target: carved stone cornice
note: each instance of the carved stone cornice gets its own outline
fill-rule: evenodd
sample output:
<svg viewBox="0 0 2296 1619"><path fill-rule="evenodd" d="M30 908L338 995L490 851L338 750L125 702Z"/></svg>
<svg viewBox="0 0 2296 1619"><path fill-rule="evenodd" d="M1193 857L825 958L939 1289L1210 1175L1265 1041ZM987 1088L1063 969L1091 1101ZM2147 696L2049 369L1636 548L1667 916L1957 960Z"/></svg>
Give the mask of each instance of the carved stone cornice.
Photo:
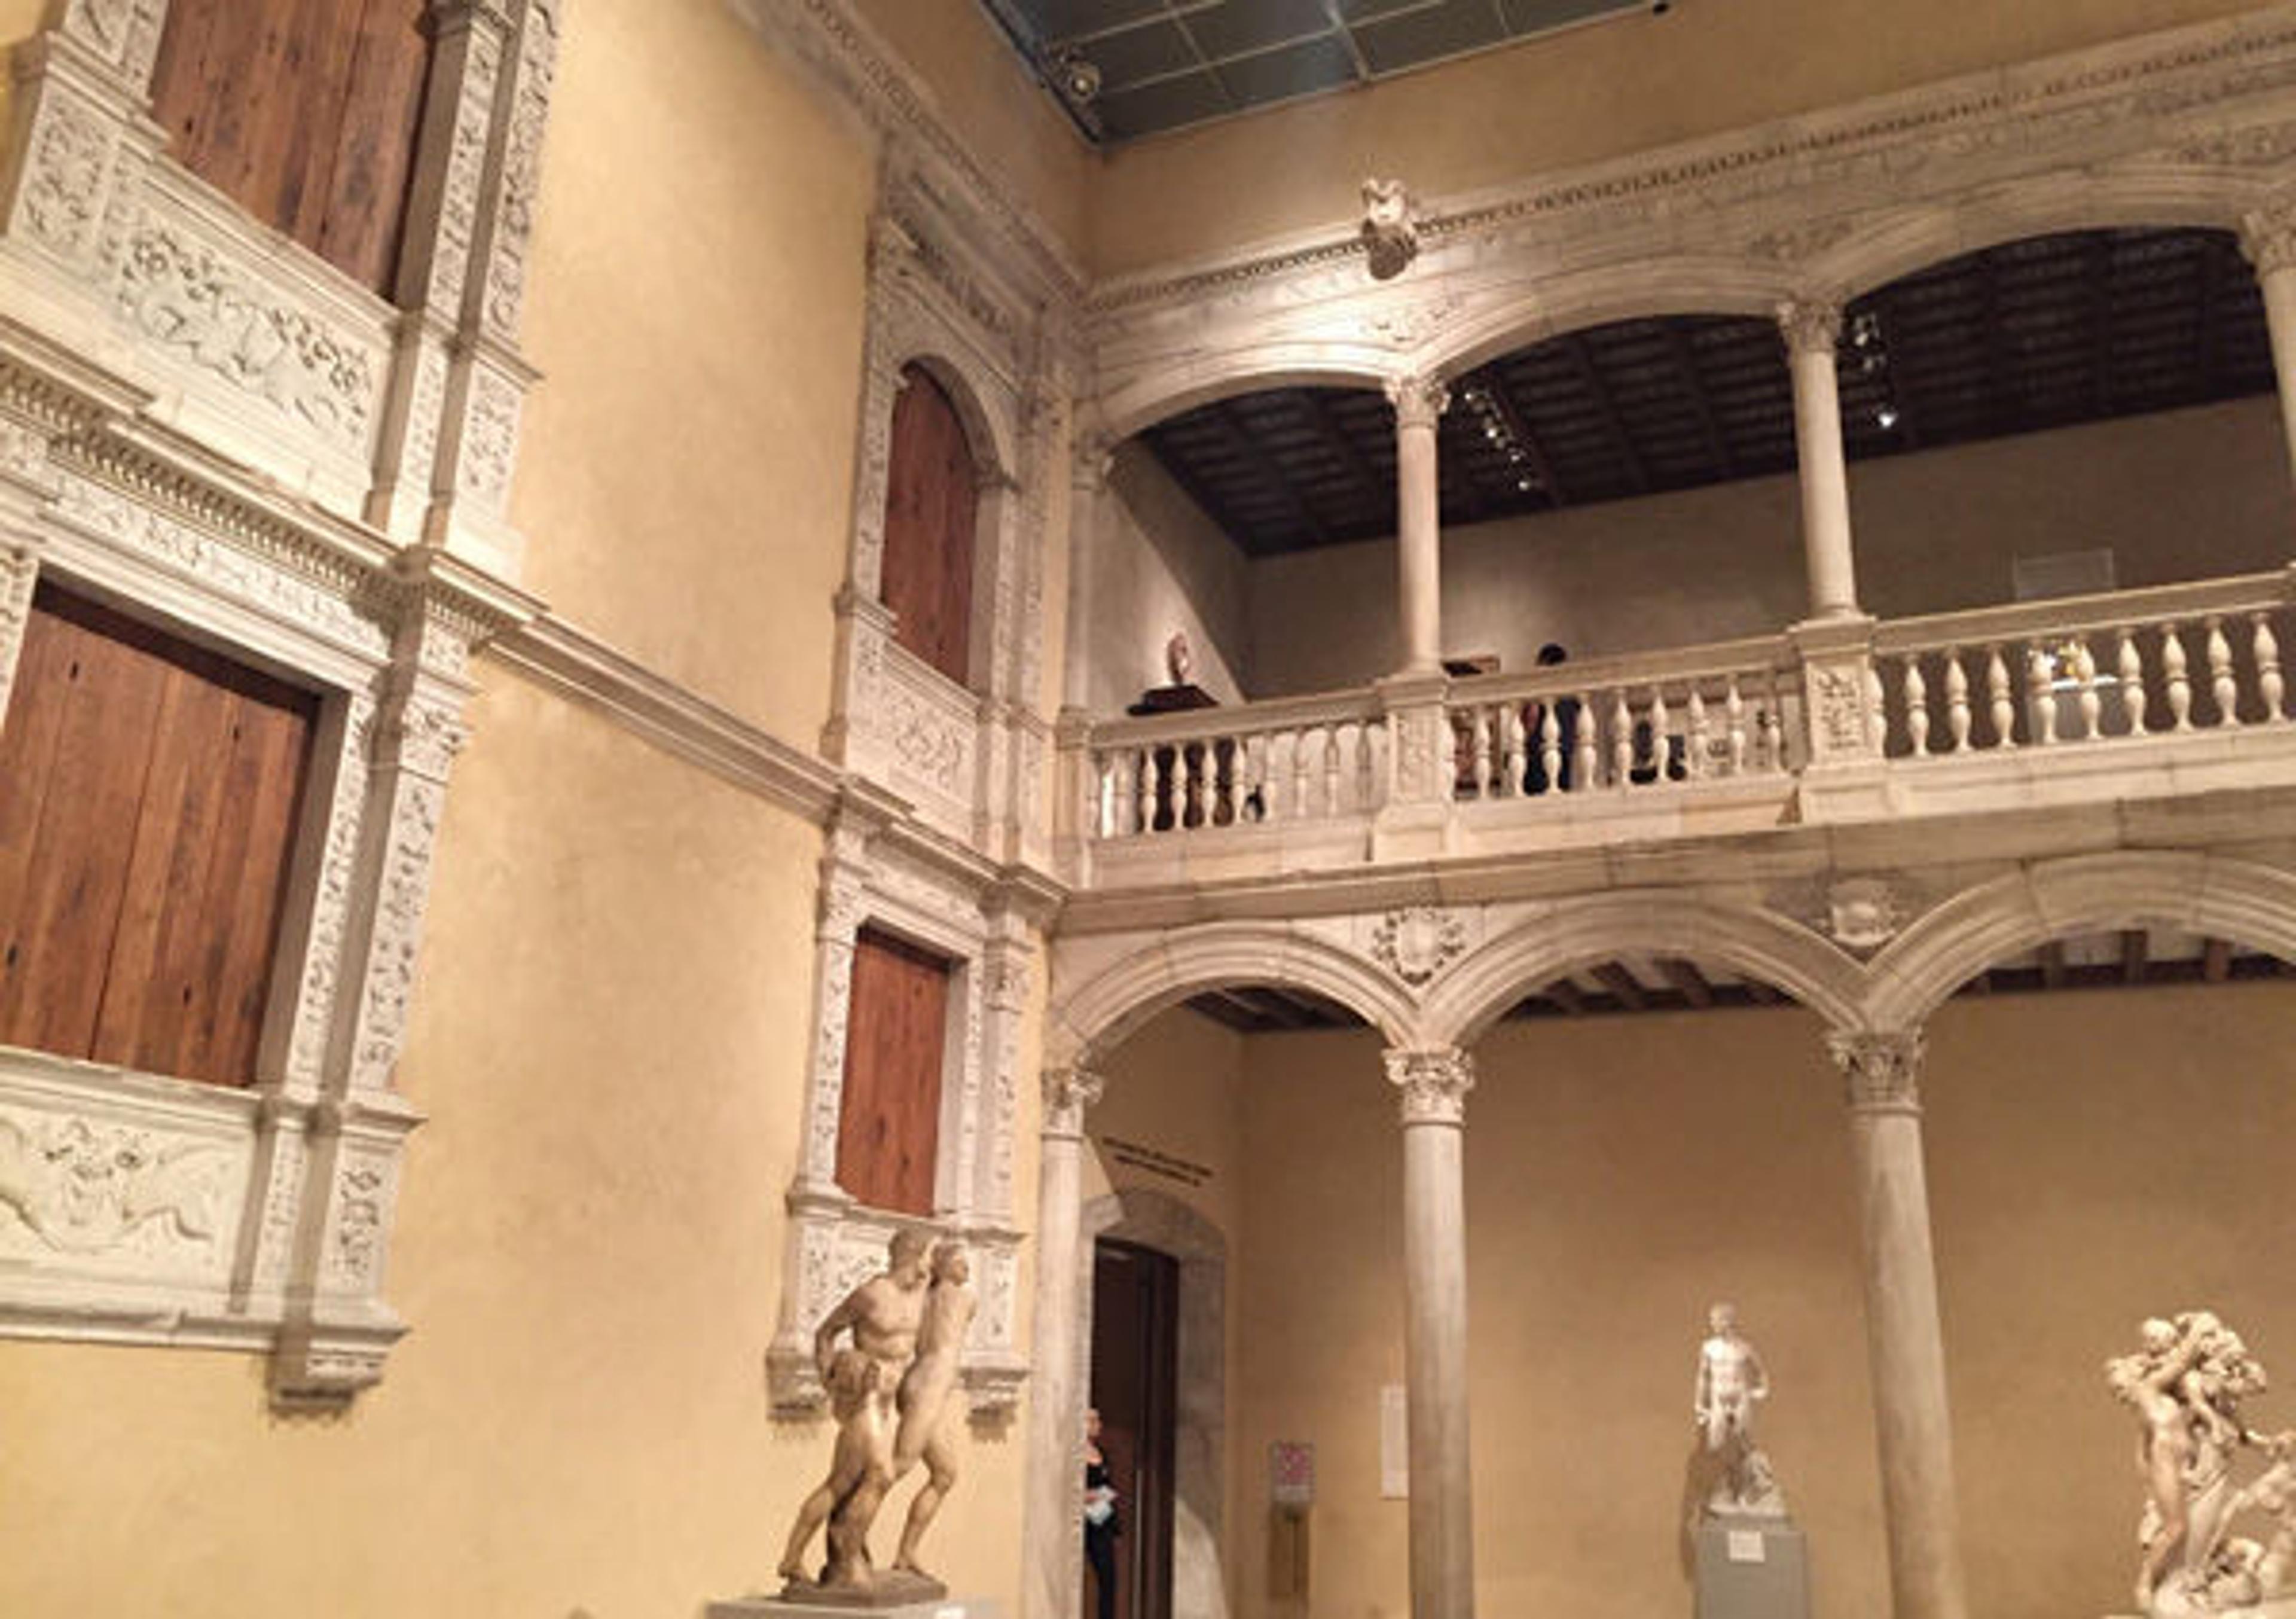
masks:
<svg viewBox="0 0 2296 1619"><path fill-rule="evenodd" d="M1835 1031L1827 1037L1827 1049L1845 1078L1847 1101L1853 1113L1917 1114L1920 1111L1919 1077L1925 1054L1925 1040L1921 1030L1905 1031Z"/></svg>
<svg viewBox="0 0 2296 1619"><path fill-rule="evenodd" d="M1780 304L1775 314L1790 354L1818 353L1833 354L1837 349L1842 321L1841 303L1830 298L1808 297Z"/></svg>
<svg viewBox="0 0 2296 1619"><path fill-rule="evenodd" d="M1388 1077L1399 1092L1401 1122L1407 1127L1424 1124L1463 1125L1465 1097L1475 1086L1475 1064L1472 1054L1455 1047L1410 1049L1390 1048L1383 1054Z"/></svg>
<svg viewBox="0 0 2296 1619"><path fill-rule="evenodd" d="M1395 411L1398 430L1425 429L1434 431L1451 398L1447 385L1440 376L1404 375L1390 378L1384 390Z"/></svg>
<svg viewBox="0 0 2296 1619"><path fill-rule="evenodd" d="M1048 1138L1081 1138L1085 1114L1104 1095L1104 1077L1078 1066L1046 1068L1041 1074L1043 1116L1040 1134Z"/></svg>

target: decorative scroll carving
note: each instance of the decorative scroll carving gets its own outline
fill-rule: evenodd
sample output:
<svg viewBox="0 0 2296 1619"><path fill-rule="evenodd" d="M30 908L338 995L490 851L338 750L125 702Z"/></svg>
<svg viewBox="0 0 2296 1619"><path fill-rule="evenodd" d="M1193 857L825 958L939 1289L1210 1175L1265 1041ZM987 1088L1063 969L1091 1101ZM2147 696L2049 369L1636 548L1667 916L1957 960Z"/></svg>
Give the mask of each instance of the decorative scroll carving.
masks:
<svg viewBox="0 0 2296 1619"><path fill-rule="evenodd" d="M4 721L37 571L37 559L29 554L0 550L0 723Z"/></svg>
<svg viewBox="0 0 2296 1619"><path fill-rule="evenodd" d="M1862 751L1866 742L1866 683L1856 670L1841 667L1813 667L1810 675L1819 733L1826 753L1849 753Z"/></svg>
<svg viewBox="0 0 2296 1619"><path fill-rule="evenodd" d="M355 454L365 451L376 401L375 359L366 348L307 312L279 301L207 249L185 241L169 226L148 217L128 242L118 294L120 311L140 333L178 351L191 362Z"/></svg>
<svg viewBox="0 0 2296 1619"><path fill-rule="evenodd" d="M357 880L357 854L369 782L368 762L374 713L372 702L362 695L350 700L320 865L303 978L287 1065L289 1082L311 1090L318 1087L337 1001Z"/></svg>
<svg viewBox="0 0 2296 1619"><path fill-rule="evenodd" d="M44 100L33 136L20 214L34 238L46 248L67 259L79 259L94 243L101 221L103 193L116 141L114 127L93 105L64 94L52 93Z"/></svg>
<svg viewBox="0 0 2296 1619"><path fill-rule="evenodd" d="M1468 941L1464 922L1447 912L1426 906L1390 911L1377 924L1371 937L1373 956L1405 983L1415 989L1428 982L1464 952Z"/></svg>
<svg viewBox="0 0 2296 1619"><path fill-rule="evenodd" d="M1918 1113L1920 1107L1919 1076L1926 1045L1921 1031L1835 1031L1828 1035L1827 1049L1846 1079L1848 1103L1854 1111Z"/></svg>
<svg viewBox="0 0 2296 1619"><path fill-rule="evenodd" d="M402 773L373 912L352 1081L355 1088L386 1088L404 1041L430 878L444 797L442 784Z"/></svg>
<svg viewBox="0 0 2296 1619"><path fill-rule="evenodd" d="M488 26L474 18L463 64L440 196L439 222L432 253L430 295L433 308L446 313L455 310L463 300L478 231L485 183L486 161L502 60L498 20Z"/></svg>
<svg viewBox="0 0 2296 1619"><path fill-rule="evenodd" d="M1106 1085L1103 1077L1080 1067L1049 1067L1043 1072L1040 1081L1043 1107L1042 1134L1047 1137L1081 1137L1085 1114L1102 1098Z"/></svg>
<svg viewBox="0 0 2296 1619"><path fill-rule="evenodd" d="M130 86L140 91L149 83L165 15L167 0L72 0L63 15L63 29L94 48L98 54L119 69Z"/></svg>
<svg viewBox="0 0 2296 1619"><path fill-rule="evenodd" d="M484 310L487 327L505 337L514 337L521 311L540 172L540 157L554 78L558 41L558 0L527 0L520 31L518 70L505 136L493 238L487 269Z"/></svg>
<svg viewBox="0 0 2296 1619"><path fill-rule="evenodd" d="M53 1252L94 1256L119 1249L150 1229L166 1243L212 1245L219 1228L219 1205L233 1163L230 1149L218 1142L168 1138L150 1130L78 1117L13 1119L0 1114L0 1204Z"/></svg>
<svg viewBox="0 0 2296 1619"><path fill-rule="evenodd" d="M1419 1049L1390 1049L1383 1055L1389 1079L1398 1089L1402 1123L1407 1126L1431 1123L1463 1124L1465 1097L1475 1085L1475 1064L1471 1054L1453 1047Z"/></svg>
<svg viewBox="0 0 2296 1619"><path fill-rule="evenodd" d="M509 490L516 452L521 399L516 386L490 371L480 370L473 378L469 408L463 432L458 475L461 490L492 509L499 509Z"/></svg>
<svg viewBox="0 0 2296 1619"><path fill-rule="evenodd" d="M1385 393L1395 410L1398 430L1422 429L1434 431L1450 399L1448 388L1440 378L1407 375L1390 378L1385 385Z"/></svg>
<svg viewBox="0 0 2296 1619"><path fill-rule="evenodd" d="M905 774L949 797L964 801L970 798L969 766L972 738L964 726L921 695L896 687L885 697L883 724L894 753Z"/></svg>
<svg viewBox="0 0 2296 1619"><path fill-rule="evenodd" d="M327 1279L331 1285L347 1289L371 1286L377 1278L390 1201L390 1178L384 1165L357 1161L340 1173L336 1184L332 1239L326 1254Z"/></svg>

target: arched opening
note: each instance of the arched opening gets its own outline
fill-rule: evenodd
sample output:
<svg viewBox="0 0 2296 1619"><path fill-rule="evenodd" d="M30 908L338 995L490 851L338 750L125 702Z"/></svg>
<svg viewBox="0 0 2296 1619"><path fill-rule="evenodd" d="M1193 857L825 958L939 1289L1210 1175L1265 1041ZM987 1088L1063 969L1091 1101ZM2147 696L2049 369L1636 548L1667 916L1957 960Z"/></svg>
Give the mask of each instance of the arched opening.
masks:
<svg viewBox="0 0 2296 1619"><path fill-rule="evenodd" d="M880 595L895 617L895 643L960 685L971 679L975 604L976 537L981 484L980 464L956 403L928 366L914 362L905 366L892 415Z"/></svg>

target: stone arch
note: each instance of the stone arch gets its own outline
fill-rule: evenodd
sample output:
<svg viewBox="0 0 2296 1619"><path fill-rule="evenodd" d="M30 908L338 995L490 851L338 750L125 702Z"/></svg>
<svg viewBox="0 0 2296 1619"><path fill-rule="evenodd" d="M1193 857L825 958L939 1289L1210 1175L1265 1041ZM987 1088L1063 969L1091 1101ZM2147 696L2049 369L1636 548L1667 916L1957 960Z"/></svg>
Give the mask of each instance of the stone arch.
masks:
<svg viewBox="0 0 2296 1619"><path fill-rule="evenodd" d="M1771 316L1796 285L1786 266L1717 255L1683 255L1628 263L1589 266L1512 286L1445 328L1422 367L1454 378L1505 354L1567 333L1624 320L1675 315Z"/></svg>
<svg viewBox="0 0 2296 1619"><path fill-rule="evenodd" d="M1886 214L1797 266L1800 284L1850 299L1937 264L2009 242L2071 231L2133 227L2237 229L2243 213L2261 202L2264 193L2254 180L2211 170L2163 167L2127 170L2086 178L2076 187L2057 176L2022 180L1984 190L1948 206L1924 204Z"/></svg>
<svg viewBox="0 0 2296 1619"><path fill-rule="evenodd" d="M1119 1238L1168 1255L1178 1262L1178 1374L1174 1483L1173 1612L1195 1619L1226 1619L1232 1549L1226 1541L1226 1419L1227 1405L1226 1303L1227 1244L1219 1228L1189 1204L1152 1188L1123 1187L1085 1204L1080 1218L1078 1354L1082 1360L1071 1432L1082 1433L1084 1409L1089 1402L1095 1243L1102 1237Z"/></svg>
<svg viewBox="0 0 2296 1619"><path fill-rule="evenodd" d="M2126 851L2039 862L1963 892L1922 917L1874 960L1863 1021L1880 1030L1917 1026L1964 982L1992 963L2071 932L2113 927L2163 926L2234 940L2296 962L2296 874L2249 860L2208 853Z"/></svg>
<svg viewBox="0 0 2296 1619"><path fill-rule="evenodd" d="M1431 1042L1470 1046L1523 995L1557 976L1631 951L1677 955L1719 961L1775 986L1836 1026L1857 1025L1865 976L1854 960L1813 931L1768 911L1722 905L1688 895L1643 890L1558 904L1481 946L1444 978L1429 999L1423 1019Z"/></svg>
<svg viewBox="0 0 2296 1619"><path fill-rule="evenodd" d="M1368 961L1290 923L1210 923L1155 936L1071 989L1057 990L1047 1020L1046 1064L1053 1067L1092 1059L1119 1045L1156 1014L1203 990L1235 984L1270 984L1315 992L1347 1007L1373 1024L1391 1045L1414 1044L1417 1022L1412 1004L1398 985Z"/></svg>
<svg viewBox="0 0 2296 1619"><path fill-rule="evenodd" d="M942 390L955 408L973 455L976 469L984 486L1018 482L1015 429L994 402L996 390L978 386L964 364L942 349L920 342L896 347L892 356L892 370L897 376L912 365L929 374ZM886 407L890 415L893 401L889 398Z"/></svg>
<svg viewBox="0 0 2296 1619"><path fill-rule="evenodd" d="M1261 343L1218 353L1124 382L1099 399L1095 411L1111 442L1120 441L1174 415L1219 399L1264 390L1296 387L1330 387L1379 390L1397 371L1396 357L1386 350L1322 341L1300 341Z"/></svg>

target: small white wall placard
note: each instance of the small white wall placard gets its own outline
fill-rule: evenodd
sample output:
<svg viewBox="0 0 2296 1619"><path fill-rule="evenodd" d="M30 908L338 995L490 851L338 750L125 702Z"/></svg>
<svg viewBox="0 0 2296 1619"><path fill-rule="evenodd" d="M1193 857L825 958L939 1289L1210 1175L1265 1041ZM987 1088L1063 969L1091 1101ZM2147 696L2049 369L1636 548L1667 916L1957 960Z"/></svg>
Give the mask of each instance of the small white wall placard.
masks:
<svg viewBox="0 0 2296 1619"><path fill-rule="evenodd" d="M1387 1385L1381 1387L1380 1399L1381 1496L1387 1500L1407 1499L1409 1491L1407 1404L1404 1385Z"/></svg>
<svg viewBox="0 0 2296 1619"><path fill-rule="evenodd" d="M1726 1550L1728 1560L1733 1563L1762 1564L1767 1561L1764 1538L1759 1531L1728 1531Z"/></svg>

